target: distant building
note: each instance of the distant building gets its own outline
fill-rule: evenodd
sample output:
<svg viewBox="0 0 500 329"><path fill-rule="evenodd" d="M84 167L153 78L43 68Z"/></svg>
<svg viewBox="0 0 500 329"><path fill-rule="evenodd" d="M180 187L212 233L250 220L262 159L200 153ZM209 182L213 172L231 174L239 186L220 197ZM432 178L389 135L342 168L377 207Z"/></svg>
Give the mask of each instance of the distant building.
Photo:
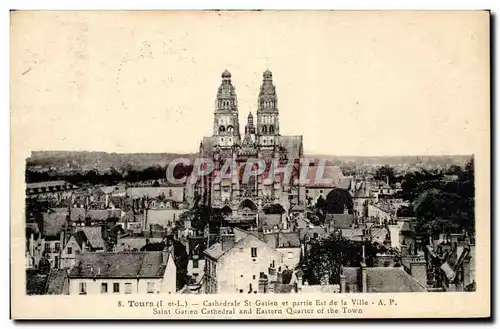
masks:
<svg viewBox="0 0 500 329"><path fill-rule="evenodd" d="M59 180L57 181L48 181L44 182L30 183L26 184L26 197L29 198L46 199L44 200L52 199L58 201L71 198L72 194L78 187L65 181Z"/></svg>

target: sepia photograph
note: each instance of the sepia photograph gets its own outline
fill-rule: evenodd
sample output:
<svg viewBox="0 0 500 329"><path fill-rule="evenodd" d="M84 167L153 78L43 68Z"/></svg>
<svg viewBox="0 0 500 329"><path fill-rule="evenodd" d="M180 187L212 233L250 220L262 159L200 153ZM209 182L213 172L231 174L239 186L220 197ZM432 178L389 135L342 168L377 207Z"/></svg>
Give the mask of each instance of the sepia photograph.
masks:
<svg viewBox="0 0 500 329"><path fill-rule="evenodd" d="M399 307L401 316L433 316L431 307L459 298L461 307L442 314L459 316L468 301L484 300L470 309L470 316L489 315L490 266L489 153L489 15L487 11L442 12L224 11L79 12L15 11L11 13L12 203L13 306L18 316L64 318L72 313L87 319L99 312L120 318L127 312L143 318L296 318L387 317ZM64 298L59 310L30 310L20 305L41 298ZM430 305L413 311L409 297ZM89 308L75 311L63 304L74 302ZM101 310L94 304L109 299ZM457 27L457 19L468 23Z"/></svg>

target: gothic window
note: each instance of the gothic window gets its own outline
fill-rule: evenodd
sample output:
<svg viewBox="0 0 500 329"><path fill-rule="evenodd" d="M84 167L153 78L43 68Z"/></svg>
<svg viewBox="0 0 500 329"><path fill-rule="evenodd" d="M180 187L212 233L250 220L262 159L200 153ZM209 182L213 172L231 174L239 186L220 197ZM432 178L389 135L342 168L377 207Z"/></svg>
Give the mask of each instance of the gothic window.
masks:
<svg viewBox="0 0 500 329"><path fill-rule="evenodd" d="M233 126L232 126L228 126L227 131L227 132L231 134L232 132L233 134L234 128Z"/></svg>
<svg viewBox="0 0 500 329"><path fill-rule="evenodd" d="M269 127L269 132L270 134L274 134L274 127L275 126L271 125Z"/></svg>
<svg viewBox="0 0 500 329"><path fill-rule="evenodd" d="M267 134L267 127L268 126L264 125L262 127L262 132L263 134Z"/></svg>
<svg viewBox="0 0 500 329"><path fill-rule="evenodd" d="M224 133L225 131L225 127L224 126L220 126L219 129L219 133Z"/></svg>

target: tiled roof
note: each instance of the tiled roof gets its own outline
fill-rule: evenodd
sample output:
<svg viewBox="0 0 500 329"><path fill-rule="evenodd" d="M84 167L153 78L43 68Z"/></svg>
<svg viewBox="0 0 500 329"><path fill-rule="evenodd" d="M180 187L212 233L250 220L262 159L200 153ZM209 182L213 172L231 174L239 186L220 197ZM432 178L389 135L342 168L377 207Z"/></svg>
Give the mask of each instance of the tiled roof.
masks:
<svg viewBox="0 0 500 329"><path fill-rule="evenodd" d="M401 267L370 267L366 268L367 274L367 291L377 293L386 293L409 292L422 292L427 290L423 287Z"/></svg>
<svg viewBox="0 0 500 329"><path fill-rule="evenodd" d="M53 208L55 209L50 209L48 213L44 213L44 236L51 236L51 237L59 235L62 228L67 224L67 220L68 210L67 208Z"/></svg>
<svg viewBox="0 0 500 329"><path fill-rule="evenodd" d="M299 232L276 232L274 233L263 233L263 240L273 248L295 248L300 247L301 244L299 238Z"/></svg>
<svg viewBox="0 0 500 329"><path fill-rule="evenodd" d="M303 144L302 136L278 136L277 141L281 147L282 147L286 150L288 159L298 159L300 158L303 151L302 148L302 142Z"/></svg>
<svg viewBox="0 0 500 329"><path fill-rule="evenodd" d="M146 238L140 237L135 238L127 237L125 238L119 238L117 241L116 248L115 246L115 251L120 252L120 251L131 250L135 249L139 251L143 247L146 245ZM158 243L162 241L162 238L149 238L149 242L152 243Z"/></svg>
<svg viewBox="0 0 500 329"><path fill-rule="evenodd" d="M308 169L307 178L308 182L306 185L307 188L332 188L339 187L343 177L343 174L341 170L338 166L323 166L322 168L318 166L310 166Z"/></svg>
<svg viewBox="0 0 500 329"><path fill-rule="evenodd" d="M318 234L319 237L327 237L328 235L326 228L320 226L316 226L314 227L308 227L299 230L300 238L300 239L302 242L307 234L310 238L313 238L315 233Z"/></svg>
<svg viewBox="0 0 500 329"><path fill-rule="evenodd" d="M67 279L68 278L66 269L52 269L50 273L49 274L47 281L47 289L46 294L51 295L59 295L63 294L66 286L68 284Z"/></svg>
<svg viewBox="0 0 500 329"><path fill-rule="evenodd" d="M368 198L372 197L371 193L369 189L366 185L367 185L366 182L363 181L357 191L355 192L354 197L357 198Z"/></svg>
<svg viewBox="0 0 500 329"><path fill-rule="evenodd" d="M100 188L100 192L101 191L105 194L109 194L116 190L117 188L116 184L115 186L105 186Z"/></svg>
<svg viewBox="0 0 500 329"><path fill-rule="evenodd" d="M103 238L102 235L102 228L99 226L82 226L84 227L79 227L78 230L83 231L85 234L92 248L97 249L102 249L105 247L105 243Z"/></svg>
<svg viewBox="0 0 500 329"><path fill-rule="evenodd" d="M77 255L76 264L70 271L70 278L161 278L165 270L163 263L163 252L90 252Z"/></svg>
<svg viewBox="0 0 500 329"><path fill-rule="evenodd" d="M201 152L201 156L205 158L209 158L211 159L213 155L213 150L215 143L215 138L211 137L203 137L202 144Z"/></svg>
<svg viewBox="0 0 500 329"><path fill-rule="evenodd" d="M96 209L91 209L87 211L87 216L91 218L93 220L101 221L105 221L109 219L120 219L121 217L121 210L119 209L102 209L104 210Z"/></svg>
<svg viewBox="0 0 500 329"><path fill-rule="evenodd" d="M335 228L351 228L354 221L354 216L351 214L327 214L326 216L326 220L332 222Z"/></svg>
<svg viewBox="0 0 500 329"><path fill-rule="evenodd" d="M343 275L345 276L347 285L352 284L358 284L358 282L360 278L360 268L358 267L343 267Z"/></svg>
<svg viewBox="0 0 500 329"><path fill-rule="evenodd" d="M71 208L71 213L70 215L71 221L75 222L80 221L85 221L86 214L86 210L83 208Z"/></svg>
<svg viewBox="0 0 500 329"><path fill-rule="evenodd" d="M220 243L216 243L206 249L204 253L210 257L216 259L218 259L223 253L222 248L222 244Z"/></svg>
<svg viewBox="0 0 500 329"><path fill-rule="evenodd" d="M372 242L376 242L380 244L384 244L385 241L388 233L387 229L383 228L375 228L371 230L371 232Z"/></svg>
<svg viewBox="0 0 500 329"><path fill-rule="evenodd" d="M262 224L263 227L266 228L272 229L273 227L281 225L282 215L278 214L264 214L260 216L259 215L259 220L261 220Z"/></svg>

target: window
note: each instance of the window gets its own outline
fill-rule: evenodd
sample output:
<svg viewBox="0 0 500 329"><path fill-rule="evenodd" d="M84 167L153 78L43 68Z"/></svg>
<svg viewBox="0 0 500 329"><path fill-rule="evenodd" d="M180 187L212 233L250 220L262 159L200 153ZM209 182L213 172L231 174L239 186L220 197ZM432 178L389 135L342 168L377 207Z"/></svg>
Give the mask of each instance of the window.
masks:
<svg viewBox="0 0 500 329"><path fill-rule="evenodd" d="M72 252L72 247L68 247L67 250L67 254L70 254L71 256Z"/></svg>
<svg viewBox="0 0 500 329"><path fill-rule="evenodd" d="M60 244L61 243L57 242L55 244L55 252L59 252L60 250Z"/></svg>
<svg viewBox="0 0 500 329"><path fill-rule="evenodd" d="M44 247L45 251L49 252L51 251L51 247L49 242L46 242Z"/></svg>
<svg viewBox="0 0 500 329"><path fill-rule="evenodd" d="M253 279L255 280L256 279L256 275L253 275Z"/></svg>
<svg viewBox="0 0 500 329"><path fill-rule="evenodd" d="M79 285L79 294L81 295L85 295L87 294L86 283L87 282L80 282Z"/></svg>
<svg viewBox="0 0 500 329"><path fill-rule="evenodd" d="M194 259L193 262L193 268L197 268L196 269L199 267L199 261L198 259Z"/></svg>
<svg viewBox="0 0 500 329"><path fill-rule="evenodd" d="M108 291L108 284L106 283L101 283L101 293L107 293Z"/></svg>
<svg viewBox="0 0 500 329"><path fill-rule="evenodd" d="M257 248L253 247L252 249L251 247L251 257L257 257Z"/></svg>
<svg viewBox="0 0 500 329"><path fill-rule="evenodd" d="M118 283L113 283L113 293L119 293L120 291L120 284Z"/></svg>
<svg viewBox="0 0 500 329"><path fill-rule="evenodd" d="M154 293L154 282L148 282L147 285L147 293L152 294L150 293Z"/></svg>
<svg viewBox="0 0 500 329"><path fill-rule="evenodd" d="M125 283L125 294L131 294L132 292L132 284L130 283Z"/></svg>

